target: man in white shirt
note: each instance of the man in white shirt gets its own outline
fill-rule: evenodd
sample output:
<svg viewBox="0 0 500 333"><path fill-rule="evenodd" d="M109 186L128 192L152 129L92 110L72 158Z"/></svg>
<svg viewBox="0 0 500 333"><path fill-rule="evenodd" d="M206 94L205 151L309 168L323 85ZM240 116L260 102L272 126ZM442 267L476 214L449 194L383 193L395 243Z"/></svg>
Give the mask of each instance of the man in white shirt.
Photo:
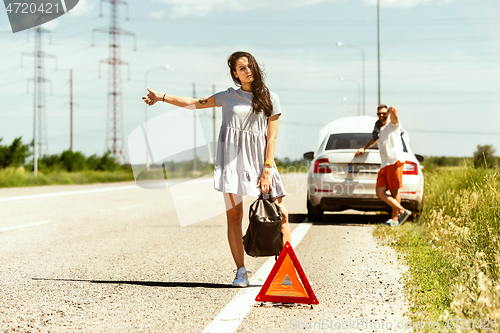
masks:
<svg viewBox="0 0 500 333"><path fill-rule="evenodd" d="M379 119L375 124L374 130L372 134L373 137L367 145L356 152L355 156L363 155L365 151L376 143L378 144L381 160L381 167L378 173L376 185L376 193L378 197L392 207L392 218L385 222L384 225L393 226L403 225L411 214L411 212L402 207L399 193L399 189L402 188L402 182L403 168L405 160L401 138L401 130L398 115L398 110L393 106L379 105L377 109L377 115ZM390 195L385 192L389 189Z"/></svg>

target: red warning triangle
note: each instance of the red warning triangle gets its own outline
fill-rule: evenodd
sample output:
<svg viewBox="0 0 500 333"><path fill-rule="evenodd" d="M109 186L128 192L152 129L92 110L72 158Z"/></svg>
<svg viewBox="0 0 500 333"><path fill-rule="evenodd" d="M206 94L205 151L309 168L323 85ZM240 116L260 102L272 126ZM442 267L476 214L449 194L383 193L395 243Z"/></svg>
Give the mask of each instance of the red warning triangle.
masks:
<svg viewBox="0 0 500 333"><path fill-rule="evenodd" d="M292 246L287 241L274 266L260 291L255 300L263 302L288 303L320 304L317 299L293 250Z"/></svg>

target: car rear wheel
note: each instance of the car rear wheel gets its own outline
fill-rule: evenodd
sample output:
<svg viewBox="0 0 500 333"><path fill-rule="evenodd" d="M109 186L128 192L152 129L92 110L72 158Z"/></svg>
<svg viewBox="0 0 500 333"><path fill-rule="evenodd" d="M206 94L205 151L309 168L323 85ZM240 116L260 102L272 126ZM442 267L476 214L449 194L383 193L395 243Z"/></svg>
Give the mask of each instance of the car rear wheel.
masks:
<svg viewBox="0 0 500 333"><path fill-rule="evenodd" d="M412 211L410 217L409 216L408 221L415 221L418 216L419 218L420 213L419 211L413 210Z"/></svg>
<svg viewBox="0 0 500 333"><path fill-rule="evenodd" d="M314 212L308 211L307 215L308 221L313 222L318 222L322 220L324 213L323 211L319 212Z"/></svg>
<svg viewBox="0 0 500 333"><path fill-rule="evenodd" d="M323 217L324 213L324 212L321 208L312 206L310 202L308 200L307 205L308 212L307 215L308 221L312 222L317 221L321 221Z"/></svg>

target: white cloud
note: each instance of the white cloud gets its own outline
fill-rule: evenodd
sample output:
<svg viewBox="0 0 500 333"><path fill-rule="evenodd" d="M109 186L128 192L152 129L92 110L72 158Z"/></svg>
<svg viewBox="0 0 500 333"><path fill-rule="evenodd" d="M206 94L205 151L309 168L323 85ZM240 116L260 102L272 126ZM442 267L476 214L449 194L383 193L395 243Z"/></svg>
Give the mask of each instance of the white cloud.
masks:
<svg viewBox="0 0 500 333"><path fill-rule="evenodd" d="M58 25L58 19L54 19L41 25L41 27L42 27L49 30L55 30Z"/></svg>
<svg viewBox="0 0 500 333"><path fill-rule="evenodd" d="M455 0L380 0L380 6L386 8L411 8L420 5L427 5L433 2L439 2L450 3L454 1ZM370 5L375 5L377 4L377 0L363 0L364 3Z"/></svg>
<svg viewBox="0 0 500 333"><path fill-rule="evenodd" d="M69 12L70 15L75 16L86 16L93 11L95 7L95 3L89 3L89 1L87 0L79 0L78 4Z"/></svg>
<svg viewBox="0 0 500 333"><path fill-rule="evenodd" d="M201 17L206 16L207 13L211 11L218 6L222 6L228 0L210 0L206 1L200 0L164 0L160 2L163 2L172 5L171 17L176 17L197 16Z"/></svg>
<svg viewBox="0 0 500 333"><path fill-rule="evenodd" d="M195 16L202 17L207 15L211 11L217 8L225 8L240 12L251 9L264 8L284 8L301 7L324 2L327 0L276 0L272 1L264 0L244 1L234 0L158 0L158 2L165 3L172 5L171 17L178 17Z"/></svg>
<svg viewBox="0 0 500 333"><path fill-rule="evenodd" d="M159 12L153 12L149 15L154 19L158 19L157 20L162 18L163 16L164 18L165 12L166 11L161 11Z"/></svg>
<svg viewBox="0 0 500 333"><path fill-rule="evenodd" d="M280 9L309 6L325 2L341 2L346 0L272 0L274 1L264 0L245 1L237 0L156 0L157 2L164 3L171 5L170 17L183 17L192 16L203 17L215 9L220 8L230 9L234 11L241 12L251 9L265 8ZM380 0L381 7L388 8L410 8L419 5L427 5L433 2L439 2L450 3L456 0ZM367 5L376 5L378 0L360 0Z"/></svg>

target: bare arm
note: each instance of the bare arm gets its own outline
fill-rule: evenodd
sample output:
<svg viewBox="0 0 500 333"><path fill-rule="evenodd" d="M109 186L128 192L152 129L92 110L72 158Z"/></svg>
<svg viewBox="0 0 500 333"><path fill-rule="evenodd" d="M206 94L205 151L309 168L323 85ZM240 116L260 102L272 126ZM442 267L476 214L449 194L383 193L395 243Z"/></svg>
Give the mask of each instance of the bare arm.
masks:
<svg viewBox="0 0 500 333"><path fill-rule="evenodd" d="M390 107L389 107L388 111L390 115L390 119L393 124L397 125L399 123L398 112L397 108L393 106L392 106Z"/></svg>
<svg viewBox="0 0 500 333"><path fill-rule="evenodd" d="M279 124L279 115L275 115L268 118L267 140L265 160L270 162L274 161L276 142ZM272 188L271 167L265 164L264 170L257 186L261 186L263 193L268 193Z"/></svg>
<svg viewBox="0 0 500 333"><path fill-rule="evenodd" d="M363 155L366 149L368 149L374 145L378 140L371 138L369 142L365 147L358 149L359 150L355 153L355 157L360 156L358 155Z"/></svg>
<svg viewBox="0 0 500 333"><path fill-rule="evenodd" d="M266 161L272 161L274 160L275 152L276 140L278 131L279 123L279 115L274 115L276 116L273 116L268 119L267 140L266 157Z"/></svg>
<svg viewBox="0 0 500 333"><path fill-rule="evenodd" d="M177 106L182 107L186 107L192 105L197 109L210 108L216 106L215 98L213 95L207 98L199 98L199 99L187 97L179 96L175 96L154 92L147 87L149 94L142 97L145 103L151 106L152 105L159 101L165 102Z"/></svg>

